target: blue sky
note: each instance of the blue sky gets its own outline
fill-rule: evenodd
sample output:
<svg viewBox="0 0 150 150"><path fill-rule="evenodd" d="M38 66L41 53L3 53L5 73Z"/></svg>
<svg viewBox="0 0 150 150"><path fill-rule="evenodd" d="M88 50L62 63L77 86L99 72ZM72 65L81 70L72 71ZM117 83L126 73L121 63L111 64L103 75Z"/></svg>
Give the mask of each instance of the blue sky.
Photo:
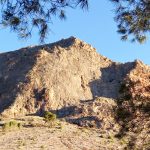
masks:
<svg viewBox="0 0 150 150"><path fill-rule="evenodd" d="M46 43L50 43L59 40L63 38L67 38L71 36L74 36L90 44L97 49L99 53L115 61L123 62L132 61L136 59L140 59L145 63L150 65L150 52L149 54L150 39L144 44L141 45L137 43L123 42L120 39L120 35L116 33L117 27L116 29L116 24L113 19L114 16L113 11L113 5L107 0L101 1L103 0L96 1L90 0L90 7L89 11L83 11L79 9L73 10L70 9L66 10L67 16L67 21L61 21L57 18L53 17L53 24L49 25L52 31L46 40ZM38 45L39 43L38 36L36 32L33 35L31 39L26 40L22 40L18 39L15 33L11 32L7 29L0 29L0 52L4 52L19 49L19 48L31 45Z"/></svg>

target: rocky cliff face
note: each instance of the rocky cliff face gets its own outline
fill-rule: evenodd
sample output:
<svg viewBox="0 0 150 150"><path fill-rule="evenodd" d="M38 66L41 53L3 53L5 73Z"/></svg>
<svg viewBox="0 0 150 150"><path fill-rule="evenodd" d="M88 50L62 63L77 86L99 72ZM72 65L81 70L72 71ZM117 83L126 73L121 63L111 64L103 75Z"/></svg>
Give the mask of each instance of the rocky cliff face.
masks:
<svg viewBox="0 0 150 150"><path fill-rule="evenodd" d="M33 114L40 115L45 111L50 111L57 114L57 118L63 118L68 122L84 127L97 128L99 132L112 134L124 149L143 149L148 150L149 146L150 136L149 137L150 129L150 67L137 60L134 62L130 62L123 64L114 62L105 57L98 54L92 46L78 39L72 37L50 44L24 48L16 51L0 54L0 115L4 117L13 118L17 118L21 116L29 115ZM116 149L115 144L112 149Z"/></svg>
<svg viewBox="0 0 150 150"><path fill-rule="evenodd" d="M148 76L147 78L141 70L145 70L145 66L144 65L137 62L126 63L124 64L114 62L105 57L98 54L94 48L90 45L78 39L72 37L70 38L61 40L55 43L39 46L23 48L17 51L0 54L0 111L1 115L10 117L14 117L22 115L35 114L35 113L40 114L44 110L59 110L65 107L76 105L80 104L82 100L82 102L95 99L97 97L101 97L117 99L119 96L119 90L122 82L131 72L138 80L140 71L140 80L145 80L147 85L149 78ZM143 69L137 66L143 65ZM136 73L137 67L140 70ZM146 68L150 68L147 65Z"/></svg>

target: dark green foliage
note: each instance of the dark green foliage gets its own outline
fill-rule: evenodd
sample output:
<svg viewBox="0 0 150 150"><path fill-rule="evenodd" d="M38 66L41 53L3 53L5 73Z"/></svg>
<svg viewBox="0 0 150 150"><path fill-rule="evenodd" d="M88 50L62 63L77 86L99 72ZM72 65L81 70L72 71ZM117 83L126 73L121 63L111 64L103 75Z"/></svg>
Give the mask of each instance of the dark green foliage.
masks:
<svg viewBox="0 0 150 150"><path fill-rule="evenodd" d="M132 86L133 83L129 82L130 83L122 83L120 86L119 92L121 96L121 99L128 100L130 100L132 97L131 93L129 91L129 87Z"/></svg>
<svg viewBox="0 0 150 150"><path fill-rule="evenodd" d="M88 0L19 0L15 1L7 0L0 0L0 8L1 12L0 17L0 24L6 27L8 27L15 32L17 32L19 37L24 38L30 37L32 34L33 28L37 28L39 32L40 37L40 41L43 42L47 35L49 30L49 24L52 23L52 16L57 16L61 19L65 19L66 18L65 9L68 8L75 8L79 5L83 10L83 8L88 9Z"/></svg>
<svg viewBox="0 0 150 150"><path fill-rule="evenodd" d="M51 122L55 120L56 120L56 115L50 112L46 111L45 110L44 117L45 122Z"/></svg>
<svg viewBox="0 0 150 150"><path fill-rule="evenodd" d="M82 9L88 9L89 3L88 5L89 0L19 0L15 1L7 0L0 0L0 7L1 11L0 18L0 24L6 27L10 27L11 30L17 33L19 37L24 38L30 37L32 35L34 27L35 28L37 28L39 32L40 40L42 43L48 34L49 30L49 24L52 23L52 17L54 16L58 16L58 18L62 19L66 19L66 15L65 10L68 8L77 8L78 6ZM124 40L128 40L130 36L132 42L137 41L141 43L143 43L146 39L146 33L150 31L150 1L148 0L109 0L113 3L115 3L115 8L116 6L115 13L115 21L117 22L118 26L118 33L122 34L121 39Z"/></svg>
<svg viewBox="0 0 150 150"><path fill-rule="evenodd" d="M123 108L119 107L121 108L118 108L116 113L117 117L117 119L122 120L123 120L130 117L131 115L131 114L127 109Z"/></svg>
<svg viewBox="0 0 150 150"><path fill-rule="evenodd" d="M122 83L120 86L119 93L121 93L125 92L127 88L125 83Z"/></svg>
<svg viewBox="0 0 150 150"><path fill-rule="evenodd" d="M143 104L142 109L143 112L149 115L150 115L150 101L148 104L148 102L145 104Z"/></svg>
<svg viewBox="0 0 150 150"><path fill-rule="evenodd" d="M148 0L109 0L115 3L116 8L115 11L116 14L115 19L118 25L118 31L121 35L122 33L122 40L127 40L130 35L131 39L132 42L137 41L140 43L143 43L146 39L146 33L150 31L150 1Z"/></svg>
<svg viewBox="0 0 150 150"><path fill-rule="evenodd" d="M132 95L128 93L124 95L124 99L127 100L131 100L132 96Z"/></svg>

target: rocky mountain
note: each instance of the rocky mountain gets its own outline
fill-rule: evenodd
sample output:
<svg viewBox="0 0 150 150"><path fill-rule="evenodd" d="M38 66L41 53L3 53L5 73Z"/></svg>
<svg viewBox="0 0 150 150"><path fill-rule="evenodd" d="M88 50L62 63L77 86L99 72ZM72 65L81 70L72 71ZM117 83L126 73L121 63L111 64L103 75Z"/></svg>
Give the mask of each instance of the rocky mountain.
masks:
<svg viewBox="0 0 150 150"><path fill-rule="evenodd" d="M150 123L149 119L150 111L150 67L137 60L133 62L124 63L117 63L97 53L95 48L88 44L74 37L70 37L51 44L23 48L15 51L0 54L0 113L2 117L15 118L27 115L41 115L45 111L50 111L56 114L58 118L64 118L67 122L79 125L84 127L97 128L103 130L107 130L115 133L117 137L121 138L126 134L129 138L128 147L132 150L136 142L141 143L137 146L141 148L144 144L148 147L146 144L149 143L149 136L144 136L149 134ZM133 137L139 137L137 141ZM136 141L134 144L131 142Z"/></svg>
<svg viewBox="0 0 150 150"><path fill-rule="evenodd" d="M121 82L124 78L135 66L136 62L127 63L125 64L117 63L113 62L107 58L98 54L94 48L88 44L73 37L61 40L55 43L39 46L23 48L19 50L0 54L0 111L2 115L9 116L17 116L31 114L40 112L40 107L44 105L45 109L50 110L57 110L67 106L78 104L82 101L92 100L96 97L117 98L118 96L118 92Z"/></svg>

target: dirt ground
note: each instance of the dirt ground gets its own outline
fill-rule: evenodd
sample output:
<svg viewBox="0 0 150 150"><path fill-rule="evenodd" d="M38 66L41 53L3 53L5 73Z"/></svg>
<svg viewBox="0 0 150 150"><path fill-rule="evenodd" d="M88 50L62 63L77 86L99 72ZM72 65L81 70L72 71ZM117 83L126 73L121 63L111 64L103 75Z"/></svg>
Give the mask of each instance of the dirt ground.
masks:
<svg viewBox="0 0 150 150"><path fill-rule="evenodd" d="M109 132L103 132L97 129L84 128L78 127L80 126L70 124L63 121L59 121L59 123L55 126L51 127L47 127L43 125L42 126L42 122L37 124L37 118L36 121L31 120L27 124L26 120L23 122L26 122L26 125L25 125L19 129L10 130L4 131L1 125L0 138L0 150L20 150L18 149L27 150L114 150L114 146L116 150L122 150L124 146L118 139L113 137ZM32 121L32 125L31 127L31 123Z"/></svg>

